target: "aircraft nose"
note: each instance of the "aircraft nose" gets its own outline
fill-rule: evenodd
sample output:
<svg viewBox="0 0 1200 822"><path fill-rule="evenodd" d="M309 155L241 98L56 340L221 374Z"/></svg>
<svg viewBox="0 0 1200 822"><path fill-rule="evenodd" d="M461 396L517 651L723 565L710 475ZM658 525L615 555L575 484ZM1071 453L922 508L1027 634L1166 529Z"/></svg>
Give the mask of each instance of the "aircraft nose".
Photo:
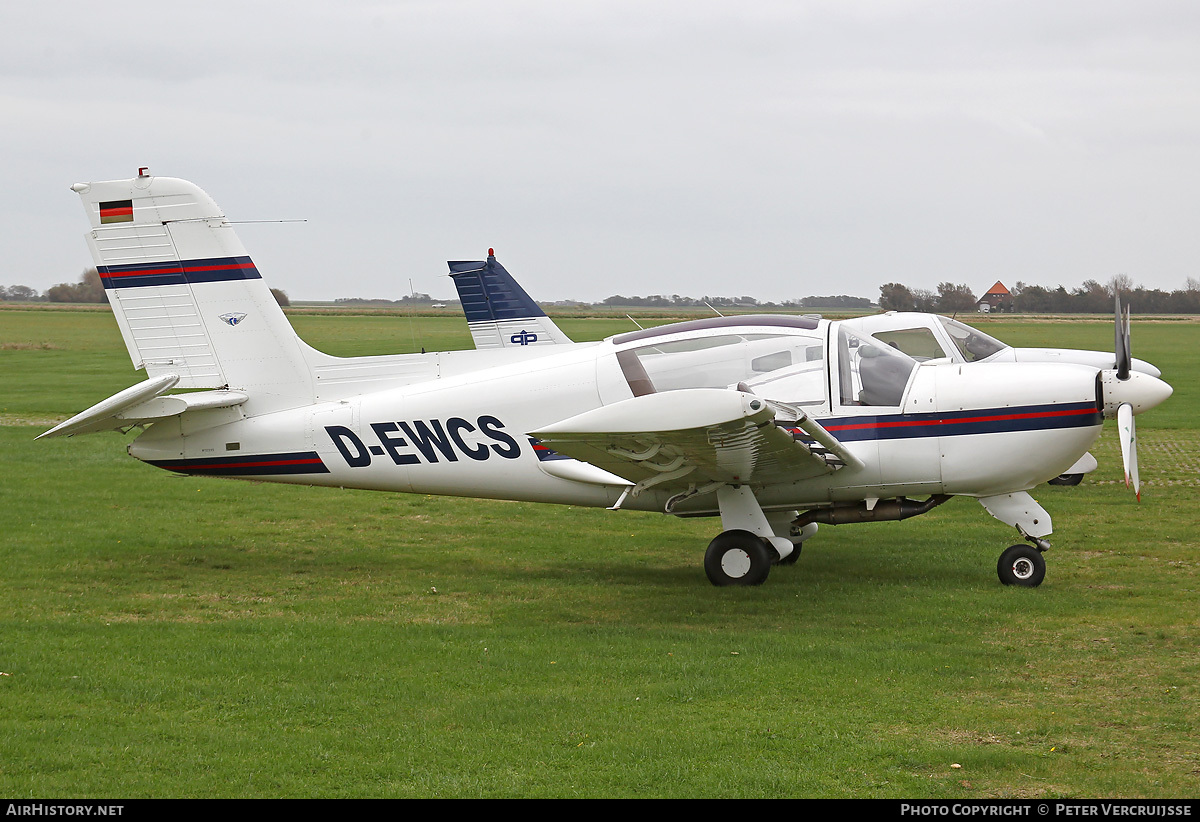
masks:
<svg viewBox="0 0 1200 822"><path fill-rule="evenodd" d="M1171 396L1173 389L1168 383L1149 374L1132 370L1126 380L1119 379L1115 368L1100 372L1101 394L1104 417L1115 418L1119 405L1129 404L1135 416L1159 405Z"/></svg>

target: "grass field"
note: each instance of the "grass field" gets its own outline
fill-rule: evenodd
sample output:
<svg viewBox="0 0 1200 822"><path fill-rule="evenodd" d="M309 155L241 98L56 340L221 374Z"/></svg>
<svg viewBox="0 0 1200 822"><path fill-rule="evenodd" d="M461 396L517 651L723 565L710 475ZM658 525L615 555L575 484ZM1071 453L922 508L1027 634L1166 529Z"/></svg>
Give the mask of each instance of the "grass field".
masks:
<svg viewBox="0 0 1200 822"><path fill-rule="evenodd" d="M996 557L1017 535L965 498L909 521L822 529L795 566L777 568L761 589L715 589L706 582L700 561L716 523L633 513L335 490L174 476L126 457L121 434L32 442L38 432L137 380L109 312L0 309L0 795L11 797L576 797L1199 797L1200 782L1200 558L1197 554L1200 323L1135 321L1134 353L1161 366L1176 395L1140 421L1143 501L1124 489L1115 439L1108 431L1095 451L1102 467L1078 488L1043 487L1035 493L1056 522L1047 580L1039 589L1007 589L995 580ZM298 313L292 319L305 340L343 355L471 347L461 318ZM1112 326L1102 321L988 321L986 331L1015 344L1110 348ZM582 340L629 329L628 319L568 318L563 329Z"/></svg>

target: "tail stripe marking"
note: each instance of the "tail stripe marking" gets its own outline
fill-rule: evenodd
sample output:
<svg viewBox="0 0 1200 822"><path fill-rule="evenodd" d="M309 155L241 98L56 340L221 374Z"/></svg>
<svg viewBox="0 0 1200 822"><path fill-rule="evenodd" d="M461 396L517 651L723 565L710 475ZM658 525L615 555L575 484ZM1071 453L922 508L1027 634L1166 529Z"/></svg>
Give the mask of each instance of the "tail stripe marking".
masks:
<svg viewBox="0 0 1200 822"><path fill-rule="evenodd" d="M262 279L250 256L238 257L216 258L156 263L139 263L97 267L105 288L139 287L254 279Z"/></svg>

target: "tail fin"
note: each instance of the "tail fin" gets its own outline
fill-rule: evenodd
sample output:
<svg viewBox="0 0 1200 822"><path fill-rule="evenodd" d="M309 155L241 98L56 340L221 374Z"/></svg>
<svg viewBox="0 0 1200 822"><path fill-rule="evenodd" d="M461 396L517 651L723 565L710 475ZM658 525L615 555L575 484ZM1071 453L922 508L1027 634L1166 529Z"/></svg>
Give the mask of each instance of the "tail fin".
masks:
<svg viewBox="0 0 1200 822"><path fill-rule="evenodd" d="M312 376L301 343L218 205L200 188L184 180L143 175L127 180L76 184L71 188L81 195L91 226L87 241L135 368L144 368L150 378L171 374L179 376L178 388L233 388L247 391L262 404L278 406L313 400Z"/></svg>
<svg viewBox="0 0 1200 822"><path fill-rule="evenodd" d="M448 264L477 349L560 344L568 344L572 342L530 297L496 259L490 248L487 262L450 261Z"/></svg>

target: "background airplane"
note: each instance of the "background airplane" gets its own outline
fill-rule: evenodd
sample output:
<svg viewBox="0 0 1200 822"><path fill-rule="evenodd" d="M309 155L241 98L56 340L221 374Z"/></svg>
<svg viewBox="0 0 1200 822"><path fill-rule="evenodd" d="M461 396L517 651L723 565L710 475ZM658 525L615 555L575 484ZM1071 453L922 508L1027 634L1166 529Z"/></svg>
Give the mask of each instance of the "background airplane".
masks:
<svg viewBox="0 0 1200 822"><path fill-rule="evenodd" d="M190 182L141 174L129 180L76 184L90 222L88 243L135 367L148 378L48 430L41 437L144 428L127 450L138 459L173 472L375 490L497 498L720 517L723 529L705 551L704 569L714 585L758 585L776 563L788 563L820 524L902 519L924 513L955 495L975 497L991 515L1014 527L1028 542L1004 550L996 568L1003 583L1036 586L1044 577L1051 517L1027 492L1076 462L1100 433L1104 418L1117 418L1129 479L1138 486L1134 417L1166 400L1171 386L1130 366L1128 314L1117 326L1115 368L1056 362L996 362L925 364L843 322L792 316L717 317L634 331L589 344L557 340L542 344L527 327L496 329L501 339L525 336L525 343L470 351L340 358L317 352L297 337L216 202Z"/></svg>

